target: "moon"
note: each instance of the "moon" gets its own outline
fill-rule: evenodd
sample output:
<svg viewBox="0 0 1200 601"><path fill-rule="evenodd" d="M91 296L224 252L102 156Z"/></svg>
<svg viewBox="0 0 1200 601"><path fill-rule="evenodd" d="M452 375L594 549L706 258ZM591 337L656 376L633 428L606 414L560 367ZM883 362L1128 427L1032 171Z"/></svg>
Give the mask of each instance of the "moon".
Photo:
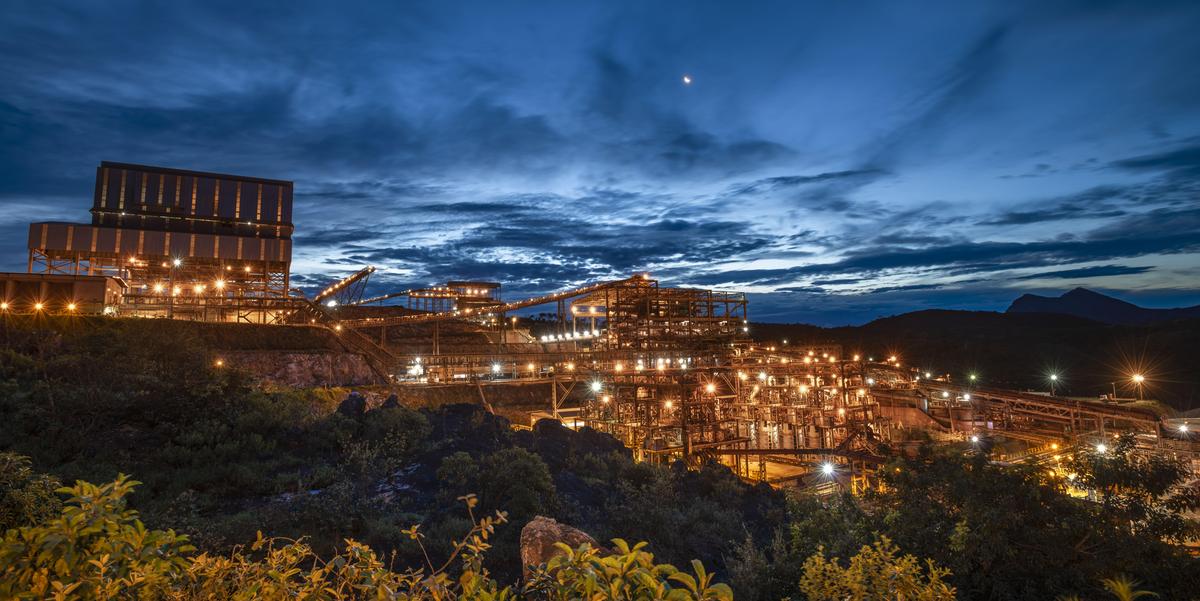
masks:
<svg viewBox="0 0 1200 601"><path fill-rule="evenodd" d="M682 77L682 83L685 85L690 85L694 82L691 76L685 73Z"/></svg>

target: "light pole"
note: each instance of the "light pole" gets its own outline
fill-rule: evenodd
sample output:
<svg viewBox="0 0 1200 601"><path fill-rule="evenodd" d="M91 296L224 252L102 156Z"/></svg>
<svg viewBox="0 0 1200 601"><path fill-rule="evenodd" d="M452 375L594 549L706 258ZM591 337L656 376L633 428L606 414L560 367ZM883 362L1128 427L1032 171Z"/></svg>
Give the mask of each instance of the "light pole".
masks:
<svg viewBox="0 0 1200 601"><path fill-rule="evenodd" d="M1137 373L1139 374L1134 374L1131 378L1137 389L1138 395L1138 400L1143 400L1143 385L1145 378L1143 374Z"/></svg>
<svg viewBox="0 0 1200 601"><path fill-rule="evenodd" d="M168 315L168 319L173 319L173 312L175 292L175 278L176 268L181 265L181 259L177 258L172 258L169 276L169 283L168 290L169 296Z"/></svg>
<svg viewBox="0 0 1200 601"><path fill-rule="evenodd" d="M1053 373L1049 375L1050 385L1050 392L1052 397L1055 396L1055 386L1058 379L1058 374Z"/></svg>

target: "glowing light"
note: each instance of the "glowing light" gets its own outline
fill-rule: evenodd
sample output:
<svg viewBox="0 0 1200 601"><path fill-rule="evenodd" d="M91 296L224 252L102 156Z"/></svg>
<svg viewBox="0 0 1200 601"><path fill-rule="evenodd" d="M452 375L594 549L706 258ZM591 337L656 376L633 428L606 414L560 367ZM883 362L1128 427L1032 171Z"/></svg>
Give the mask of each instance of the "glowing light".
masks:
<svg viewBox="0 0 1200 601"><path fill-rule="evenodd" d="M971 399L971 395L968 393L964 393L963 396L963 400L969 401Z"/></svg>
<svg viewBox="0 0 1200 601"><path fill-rule="evenodd" d="M766 372L759 372L758 377L759 381L766 381L768 376L767 376Z"/></svg>
<svg viewBox="0 0 1200 601"><path fill-rule="evenodd" d="M1101 443L1096 445L1096 449L1097 453L1102 454L1106 453L1108 449L1107 445Z"/></svg>
<svg viewBox="0 0 1200 601"><path fill-rule="evenodd" d="M75 311L76 309L76 304L72 302L67 305L68 312L69 311Z"/></svg>
<svg viewBox="0 0 1200 601"><path fill-rule="evenodd" d="M668 410L672 409L673 407L673 402L669 400L664 402L664 407Z"/></svg>
<svg viewBox="0 0 1200 601"><path fill-rule="evenodd" d="M974 381L978 378L977 377L975 373L974 375L973 373L969 375L969 380Z"/></svg>
<svg viewBox="0 0 1200 601"><path fill-rule="evenodd" d="M1059 449L1059 445L1056 443L1051 443L1050 447L1051 447L1052 450L1057 450Z"/></svg>
<svg viewBox="0 0 1200 601"><path fill-rule="evenodd" d="M854 354L852 360L857 362L858 361L860 360L860 355L856 354Z"/></svg>
<svg viewBox="0 0 1200 601"><path fill-rule="evenodd" d="M164 286L160 283L156 283L153 287L153 291L156 293L160 293L164 291Z"/></svg>
<svg viewBox="0 0 1200 601"><path fill-rule="evenodd" d="M593 381L590 386L592 391L597 393L602 390L602 383L599 381Z"/></svg>
<svg viewBox="0 0 1200 601"><path fill-rule="evenodd" d="M42 310L44 306L42 302L36 302L34 306L34 309L38 311Z"/></svg>
<svg viewBox="0 0 1200 601"><path fill-rule="evenodd" d="M738 374L738 378L743 381L747 380L748 379L748 375L743 371L739 371Z"/></svg>
<svg viewBox="0 0 1200 601"><path fill-rule="evenodd" d="M893 355L888 358L889 363L890 362L894 362L897 361L897 357L894 355Z"/></svg>
<svg viewBox="0 0 1200 601"><path fill-rule="evenodd" d="M328 301L327 300L326 306L331 308L336 307L338 303L337 302L337 301L332 299Z"/></svg>
<svg viewBox="0 0 1200 601"><path fill-rule="evenodd" d="M178 267L182 265L182 260L178 258L172 259L172 263L174 267Z"/></svg>
<svg viewBox="0 0 1200 601"><path fill-rule="evenodd" d="M692 76L686 74L682 76L682 83L685 85L691 85L693 82Z"/></svg>
<svg viewBox="0 0 1200 601"><path fill-rule="evenodd" d="M492 366L492 373L495 374L499 374L501 371L501 365L498 363L493 363Z"/></svg>
<svg viewBox="0 0 1200 601"><path fill-rule="evenodd" d="M949 396L949 392L947 391L943 391L942 394L942 398L948 398Z"/></svg>
<svg viewBox="0 0 1200 601"><path fill-rule="evenodd" d="M705 391L709 394L713 394L716 390L716 386L712 383L708 383L705 387ZM1184 429L1186 429L1186 426L1183 426Z"/></svg>
<svg viewBox="0 0 1200 601"><path fill-rule="evenodd" d="M217 359L215 362L215 366L219 368L224 366L224 362L223 359Z"/></svg>
<svg viewBox="0 0 1200 601"><path fill-rule="evenodd" d="M821 471L824 475L828 476L832 476L834 474L835 468L833 464L828 462L826 462L821 465Z"/></svg>
<svg viewBox="0 0 1200 601"><path fill-rule="evenodd" d="M7 310L9 306L8 302L0 302L0 310Z"/></svg>
<svg viewBox="0 0 1200 601"><path fill-rule="evenodd" d="M204 291L204 286L199 284L195 284L193 288L194 293L198 294Z"/></svg>
<svg viewBox="0 0 1200 601"><path fill-rule="evenodd" d="M1057 381L1058 379L1058 375L1056 374L1050 374L1049 379L1052 381Z"/></svg>
<svg viewBox="0 0 1200 601"><path fill-rule="evenodd" d="M534 371L536 367L534 363L528 363L527 365L527 369L530 371Z"/></svg>
<svg viewBox="0 0 1200 601"><path fill-rule="evenodd" d="M1189 427L1187 423L1183 423L1178 426L1178 431L1182 433L1187 433L1189 429Z"/></svg>
<svg viewBox="0 0 1200 601"><path fill-rule="evenodd" d="M929 372L925 372L924 376L928 379L931 378L931 373Z"/></svg>
<svg viewBox="0 0 1200 601"><path fill-rule="evenodd" d="M806 385L800 385L799 388L799 392L802 394L806 394L808 391L808 386Z"/></svg>
<svg viewBox="0 0 1200 601"><path fill-rule="evenodd" d="M969 440L973 443L978 443L980 439L978 435L972 435Z"/></svg>
<svg viewBox="0 0 1200 601"><path fill-rule="evenodd" d="M568 362L570 363L567 363L566 368L568 371L574 371L576 365L572 362Z"/></svg>
<svg viewBox="0 0 1200 601"><path fill-rule="evenodd" d="M1143 383L1145 379L1144 375L1139 373L1140 374L1134 374L1132 377L1132 381L1137 384L1139 384Z"/></svg>
<svg viewBox="0 0 1200 601"><path fill-rule="evenodd" d="M215 281L214 286L217 290L223 290L225 287L226 283L223 279L219 279Z"/></svg>
<svg viewBox="0 0 1200 601"><path fill-rule="evenodd" d="M248 265L244 267L244 272L249 273L251 270L250 265L249 267Z"/></svg>
<svg viewBox="0 0 1200 601"><path fill-rule="evenodd" d="M606 394L601 397L601 402L606 404L610 402L611 400L611 396Z"/></svg>
<svg viewBox="0 0 1200 601"><path fill-rule="evenodd" d="M838 408L837 412L840 417L841 417L845 416L846 412L845 408Z"/></svg>
<svg viewBox="0 0 1200 601"><path fill-rule="evenodd" d="M334 331L340 331L342 330L342 326L340 324L336 324L334 329L336 330Z"/></svg>

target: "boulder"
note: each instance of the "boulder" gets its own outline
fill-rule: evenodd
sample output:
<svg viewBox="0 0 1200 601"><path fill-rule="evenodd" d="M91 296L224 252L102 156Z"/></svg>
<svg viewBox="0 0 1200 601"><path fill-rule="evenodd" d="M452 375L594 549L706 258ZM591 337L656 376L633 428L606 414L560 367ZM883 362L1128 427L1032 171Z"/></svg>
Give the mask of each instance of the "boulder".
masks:
<svg viewBox="0 0 1200 601"><path fill-rule="evenodd" d="M544 564L554 557L563 554L554 544L562 542L574 548L588 542L593 548L599 547L596 542L589 534L575 528L559 523L554 519L542 516L536 516L522 528L520 539L520 553L524 574L528 576L530 568Z"/></svg>

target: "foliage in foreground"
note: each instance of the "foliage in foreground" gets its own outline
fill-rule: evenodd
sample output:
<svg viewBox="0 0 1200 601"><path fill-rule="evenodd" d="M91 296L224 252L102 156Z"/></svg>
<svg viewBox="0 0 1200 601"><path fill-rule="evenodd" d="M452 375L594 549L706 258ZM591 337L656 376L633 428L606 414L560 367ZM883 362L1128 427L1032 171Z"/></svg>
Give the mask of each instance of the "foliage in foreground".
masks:
<svg viewBox="0 0 1200 601"><path fill-rule="evenodd" d="M60 515L41 523L8 530L0 547L0 599L302 599L315 600L380 599L461 599L499 601L529 596L552 599L613 599L732 600L728 586L715 583L699 562L694 562L692 574L655 562L642 543L632 547L615 539L616 554L604 556L586 545L578 549L563 548L565 555L535 569L523 589L500 585L482 565L496 526L507 521L504 512L477 519L473 511L478 501L472 496L465 497L471 527L464 539L455 542L448 558L436 565L427 553L425 566L394 572L366 544L345 540L345 550L323 561L304 542L260 537L247 549L236 549L227 556L196 554L187 537L170 530L147 530L134 511L126 508L126 499L137 483L123 476L101 486L83 482L59 491L71 495ZM419 544L424 537L415 526L406 533Z"/></svg>
<svg viewBox="0 0 1200 601"><path fill-rule="evenodd" d="M827 560L821 552L812 556L803 564L800 588L810 601L839 601L847 599L901 599L915 601L954 601L956 590L945 581L950 571L939 567L931 560L926 560L927 571L923 573L919 560L911 555L901 556L898 547L884 536L871 545L865 546L844 567L835 560Z"/></svg>

